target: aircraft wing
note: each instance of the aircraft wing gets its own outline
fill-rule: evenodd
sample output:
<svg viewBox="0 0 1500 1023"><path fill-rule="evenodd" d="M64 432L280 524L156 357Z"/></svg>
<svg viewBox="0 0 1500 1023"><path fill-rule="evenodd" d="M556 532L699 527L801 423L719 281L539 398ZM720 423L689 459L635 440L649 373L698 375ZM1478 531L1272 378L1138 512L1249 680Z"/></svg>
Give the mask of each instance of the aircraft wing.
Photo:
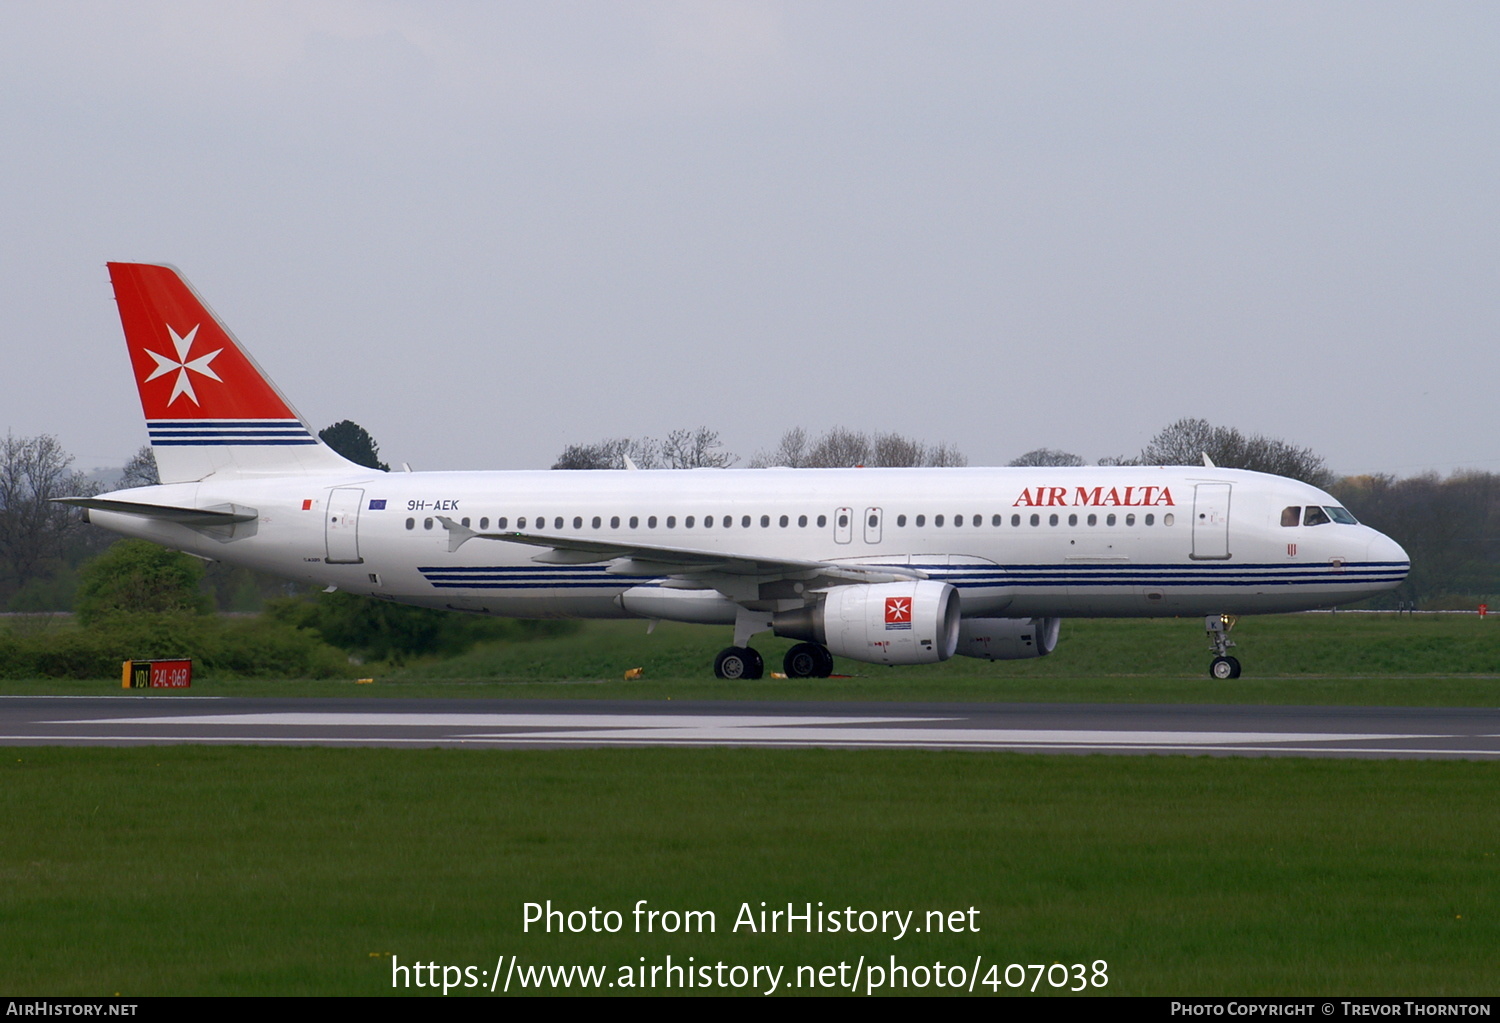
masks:
<svg viewBox="0 0 1500 1023"><path fill-rule="evenodd" d="M852 582L874 583L927 578L926 573L908 567L778 558L671 546L605 541L558 535L521 532L480 533L444 516L436 517L450 534L450 553L473 539L494 540L547 548L532 560L552 564L612 563L606 571L613 574L666 576L677 587L717 589L734 599L743 599L748 588L789 578L813 584L808 588Z"/></svg>

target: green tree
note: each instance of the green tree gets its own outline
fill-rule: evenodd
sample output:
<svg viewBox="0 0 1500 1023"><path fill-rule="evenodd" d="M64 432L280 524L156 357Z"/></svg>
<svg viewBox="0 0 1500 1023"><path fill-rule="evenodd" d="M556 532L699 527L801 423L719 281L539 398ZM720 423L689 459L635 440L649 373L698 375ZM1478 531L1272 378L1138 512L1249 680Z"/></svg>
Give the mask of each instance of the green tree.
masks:
<svg viewBox="0 0 1500 1023"><path fill-rule="evenodd" d="M342 420L320 431L319 438L337 453L359 465L388 472L391 467L379 459L378 444L364 428L349 420Z"/></svg>
<svg viewBox="0 0 1500 1023"><path fill-rule="evenodd" d="M117 542L106 551L83 566L74 608L82 625L90 625L109 617L132 612L181 612L204 614L210 610L210 600L201 590L204 573L201 563L190 556L146 541L130 539Z"/></svg>

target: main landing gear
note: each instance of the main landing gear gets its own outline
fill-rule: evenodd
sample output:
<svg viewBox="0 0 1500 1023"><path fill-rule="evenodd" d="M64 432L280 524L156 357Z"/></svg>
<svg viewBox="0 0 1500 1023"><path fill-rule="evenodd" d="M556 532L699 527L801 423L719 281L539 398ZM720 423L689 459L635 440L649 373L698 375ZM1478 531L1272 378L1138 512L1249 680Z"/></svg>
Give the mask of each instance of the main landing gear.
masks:
<svg viewBox="0 0 1500 1023"><path fill-rule="evenodd" d="M716 677L722 679L758 679L762 677L764 669L763 657L752 648L746 647L731 646L720 652L714 661L714 672Z"/></svg>
<svg viewBox="0 0 1500 1023"><path fill-rule="evenodd" d="M1212 644L1215 655L1209 669L1210 676L1216 679L1223 680L1238 678L1241 674L1241 665L1238 659L1228 655L1228 650L1237 645L1228 637L1237 620L1232 614L1208 615L1205 619L1205 629Z"/></svg>
<svg viewBox="0 0 1500 1023"><path fill-rule="evenodd" d="M788 650L783 663L787 678L826 678L832 673L833 656L825 647L812 643L801 643ZM720 652L713 663L716 678L753 680L763 677L764 665L762 656L752 647L731 646Z"/></svg>
<svg viewBox="0 0 1500 1023"><path fill-rule="evenodd" d="M784 670L788 678L827 678L832 673L833 657L825 647L812 643L800 643L790 649L784 657Z"/></svg>

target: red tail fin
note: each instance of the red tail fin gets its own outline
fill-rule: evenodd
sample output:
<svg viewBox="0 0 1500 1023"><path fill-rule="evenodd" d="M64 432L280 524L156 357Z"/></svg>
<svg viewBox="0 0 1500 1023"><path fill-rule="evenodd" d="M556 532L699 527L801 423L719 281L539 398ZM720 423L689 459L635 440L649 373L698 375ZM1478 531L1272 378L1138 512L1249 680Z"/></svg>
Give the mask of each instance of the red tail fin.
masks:
<svg viewBox="0 0 1500 1023"><path fill-rule="evenodd" d="M163 483L193 481L212 475L279 475L359 471L323 444L176 269L165 265L110 263L109 268L148 430Z"/></svg>

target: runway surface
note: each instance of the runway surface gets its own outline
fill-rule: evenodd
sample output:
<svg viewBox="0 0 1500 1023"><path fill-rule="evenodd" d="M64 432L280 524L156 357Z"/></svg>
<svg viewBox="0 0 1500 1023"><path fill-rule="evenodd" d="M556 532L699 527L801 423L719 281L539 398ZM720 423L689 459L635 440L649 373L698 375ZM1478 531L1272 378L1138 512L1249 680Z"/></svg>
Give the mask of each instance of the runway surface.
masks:
<svg viewBox="0 0 1500 1023"><path fill-rule="evenodd" d="M625 746L717 746L942 749L1087 753L1486 759L1500 757L1500 708L1303 707L1058 704L923 704L365 699L218 698L175 694L98 697L0 697L0 746L217 744L491 748L547 748Z"/></svg>

